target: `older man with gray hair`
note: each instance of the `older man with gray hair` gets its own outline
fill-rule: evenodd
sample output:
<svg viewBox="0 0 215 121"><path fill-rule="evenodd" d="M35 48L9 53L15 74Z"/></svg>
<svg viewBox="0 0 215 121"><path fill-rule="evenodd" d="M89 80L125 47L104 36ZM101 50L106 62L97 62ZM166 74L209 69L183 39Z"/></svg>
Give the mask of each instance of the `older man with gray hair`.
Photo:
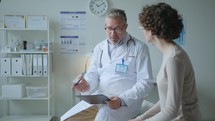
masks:
<svg viewBox="0 0 215 121"><path fill-rule="evenodd" d="M81 79L80 83L72 86L77 90L81 92L89 92L96 89L95 94L104 94L111 99L105 103L107 104L102 104L96 116L95 121L126 121L138 115L140 111L142 103L144 98L148 93L151 89L152 85L152 75L151 62L148 48L146 44L130 35L126 30L128 26L127 22L127 18L124 10L118 9L112 9L105 15L105 30L108 37L95 46L91 64L88 69L85 75Z"/></svg>

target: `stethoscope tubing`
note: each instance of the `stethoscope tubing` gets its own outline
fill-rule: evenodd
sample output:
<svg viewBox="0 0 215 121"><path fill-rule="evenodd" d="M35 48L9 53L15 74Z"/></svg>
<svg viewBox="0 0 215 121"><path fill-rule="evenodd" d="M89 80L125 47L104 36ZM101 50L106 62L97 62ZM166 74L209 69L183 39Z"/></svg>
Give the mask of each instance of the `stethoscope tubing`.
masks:
<svg viewBox="0 0 215 121"><path fill-rule="evenodd" d="M101 68L103 67L102 61L103 53L103 48L101 51L99 62L100 61L98 65L100 69ZM130 40L131 42L132 40L135 47L136 44L134 40L130 34L130 38L127 42L127 49L129 45Z"/></svg>
<svg viewBox="0 0 215 121"><path fill-rule="evenodd" d="M102 62L101 62L103 55L103 50L102 48L100 56L100 60L99 67L102 68Z"/></svg>

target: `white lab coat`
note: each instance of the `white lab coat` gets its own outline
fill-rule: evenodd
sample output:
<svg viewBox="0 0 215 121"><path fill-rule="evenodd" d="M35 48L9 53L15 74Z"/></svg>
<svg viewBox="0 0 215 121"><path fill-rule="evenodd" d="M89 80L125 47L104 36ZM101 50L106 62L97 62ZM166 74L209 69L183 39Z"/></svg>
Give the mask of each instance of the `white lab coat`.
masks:
<svg viewBox="0 0 215 121"><path fill-rule="evenodd" d="M94 49L93 57L92 58L92 62L87 71L84 77L89 83L91 91L96 89L96 93L102 93L108 96L116 96L120 97L124 104L125 105L117 109L111 109L106 105L102 105L96 117L95 121L126 121L138 115L140 111L142 103L144 98L150 90L152 86L152 73L150 57L148 48L146 44L138 40L133 37L132 38L135 42L129 40L129 44L127 48L127 42L130 38L130 34L129 36L128 32L123 40L123 44L116 48L114 56L110 59L108 52L108 43L107 39L99 43ZM115 72L116 64L122 64L122 59L124 59L124 65L128 65L128 69L127 74ZM99 64L102 64L102 68L99 67ZM103 51L102 56L101 53L102 49Z"/></svg>

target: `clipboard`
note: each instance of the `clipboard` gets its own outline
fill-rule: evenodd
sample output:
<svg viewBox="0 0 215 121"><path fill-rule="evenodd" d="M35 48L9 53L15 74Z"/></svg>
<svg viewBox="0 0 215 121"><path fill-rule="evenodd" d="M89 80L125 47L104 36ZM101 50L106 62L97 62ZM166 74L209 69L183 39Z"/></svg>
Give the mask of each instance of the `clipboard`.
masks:
<svg viewBox="0 0 215 121"><path fill-rule="evenodd" d="M75 95L82 100L83 100L91 104L106 104L106 102L104 102L110 100L108 97L102 94L98 94L96 95Z"/></svg>

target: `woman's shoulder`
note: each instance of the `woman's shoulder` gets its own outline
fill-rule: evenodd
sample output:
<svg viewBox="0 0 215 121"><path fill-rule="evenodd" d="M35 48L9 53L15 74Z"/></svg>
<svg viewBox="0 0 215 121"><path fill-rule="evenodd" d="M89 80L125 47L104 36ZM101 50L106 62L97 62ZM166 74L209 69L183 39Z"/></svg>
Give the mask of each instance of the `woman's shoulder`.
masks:
<svg viewBox="0 0 215 121"><path fill-rule="evenodd" d="M167 65L173 65L184 66L185 64L190 63L190 60L188 55L187 54L184 50L184 49L177 45L175 47L168 51L170 52L166 55L165 56L165 60L167 61Z"/></svg>

